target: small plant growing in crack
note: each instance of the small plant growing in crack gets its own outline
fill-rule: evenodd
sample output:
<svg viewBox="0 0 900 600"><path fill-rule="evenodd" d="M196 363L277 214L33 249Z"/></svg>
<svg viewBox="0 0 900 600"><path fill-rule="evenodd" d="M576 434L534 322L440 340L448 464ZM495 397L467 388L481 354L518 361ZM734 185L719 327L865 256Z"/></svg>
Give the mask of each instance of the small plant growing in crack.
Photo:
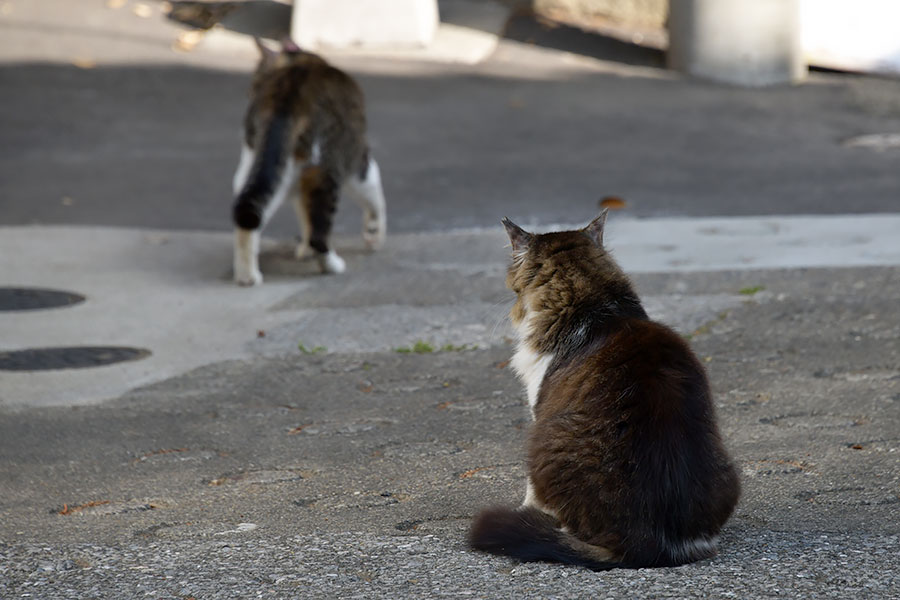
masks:
<svg viewBox="0 0 900 600"><path fill-rule="evenodd" d="M681 334L683 338L689 341L698 336L710 333L713 327L726 319L729 315L729 311L724 311L719 313L716 318L706 322L690 333Z"/></svg>
<svg viewBox="0 0 900 600"><path fill-rule="evenodd" d="M475 345L463 344L457 346L449 343L442 346L441 349L442 352L462 352L470 350L477 350L479 346Z"/></svg>
<svg viewBox="0 0 900 600"><path fill-rule="evenodd" d="M308 355L314 355L323 353L327 352L327 348L323 346L315 346L311 348L307 348L302 342L298 344L298 348L301 353Z"/></svg>
<svg viewBox="0 0 900 600"><path fill-rule="evenodd" d="M421 354L434 352L434 347L429 343L422 340L418 340L410 347L401 347L395 348L395 352L404 354L413 353Z"/></svg>
<svg viewBox="0 0 900 600"><path fill-rule="evenodd" d="M398 347L393 350L396 352L406 354L412 353L423 354L437 352L461 352L478 349L478 345L461 344L463 345L456 345L449 343L443 345L437 348L430 343L423 340L418 340L411 346Z"/></svg>
<svg viewBox="0 0 900 600"><path fill-rule="evenodd" d="M760 285L751 286L745 287L739 290L739 294L747 296L752 296L761 291L765 290L765 286Z"/></svg>

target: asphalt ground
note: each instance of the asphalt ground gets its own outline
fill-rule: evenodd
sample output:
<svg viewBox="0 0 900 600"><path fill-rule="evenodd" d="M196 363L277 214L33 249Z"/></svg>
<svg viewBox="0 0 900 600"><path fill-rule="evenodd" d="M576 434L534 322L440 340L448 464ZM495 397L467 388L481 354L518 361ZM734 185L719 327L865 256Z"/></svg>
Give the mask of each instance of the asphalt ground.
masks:
<svg viewBox="0 0 900 600"><path fill-rule="evenodd" d="M237 157L236 133L254 54L243 37L217 30L190 53L170 48L181 29L157 14L139 18L131 2L118 10L46 0L0 10L0 108L0 286L54 288L83 295L84 302L47 310L0 312L0 352L80 345L133 347L150 352L140 360L100 367L0 373L0 598L372 598L395 597L552 598L898 598L900 484L900 350L897 150L852 142L863 134L900 132L897 81L818 73L800 87L745 91L682 79L652 65L652 56L575 33L510 21L485 57L472 64L424 55L332 56L361 80L369 99L372 135L388 195L390 234L383 252L362 252L356 207L342 206L337 247L349 262L345 276L323 277L289 257L295 219L279 214L268 231L261 263L267 283L250 291L230 284L229 182ZM469 520L485 504L519 502L524 491L522 443L529 422L520 385L506 366L512 349L504 316L512 298L502 285L505 251L499 217L540 229L589 221L607 194L625 201L610 219L610 245L632 276L652 315L686 335L709 369L724 436L742 472L744 494L716 558L680 568L597 573L547 564L522 564L470 552L463 543ZM486 46L477 34L460 52Z"/></svg>

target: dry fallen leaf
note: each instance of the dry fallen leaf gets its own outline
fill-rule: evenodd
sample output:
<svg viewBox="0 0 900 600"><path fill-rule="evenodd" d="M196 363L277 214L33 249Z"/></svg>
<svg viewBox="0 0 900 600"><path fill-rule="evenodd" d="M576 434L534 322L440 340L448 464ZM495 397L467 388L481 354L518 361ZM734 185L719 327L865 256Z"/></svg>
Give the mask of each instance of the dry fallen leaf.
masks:
<svg viewBox="0 0 900 600"><path fill-rule="evenodd" d="M152 16L153 12L152 8L150 5L143 3L135 4L132 10L135 15L141 18L148 18Z"/></svg>
<svg viewBox="0 0 900 600"><path fill-rule="evenodd" d="M65 504L62 510L58 511L58 514L63 515L69 515L80 511L90 507L99 506L110 504L110 500L105 500L101 501L91 501L77 506L71 507L67 504Z"/></svg>
<svg viewBox="0 0 900 600"><path fill-rule="evenodd" d="M200 30L191 30L180 33L173 45L173 48L177 51L188 52L192 51L197 44L203 39L205 32Z"/></svg>
<svg viewBox="0 0 900 600"><path fill-rule="evenodd" d="M180 448L162 449L155 450L147 453L133 460L132 463L142 462L143 461L154 456L169 454L174 453L179 453L189 451L189 448L185 447Z"/></svg>
<svg viewBox="0 0 900 600"><path fill-rule="evenodd" d="M490 467L478 467L466 471L462 473L460 473L458 477L462 479L470 478L479 472L492 468Z"/></svg>
<svg viewBox="0 0 900 600"><path fill-rule="evenodd" d="M96 67L96 61L90 58L86 57L77 57L72 60L72 64L77 67L83 69L92 69Z"/></svg>
<svg viewBox="0 0 900 600"><path fill-rule="evenodd" d="M599 206L602 208L607 208L610 210L620 210L626 207L626 202L621 198L617 196L604 196L599 202Z"/></svg>

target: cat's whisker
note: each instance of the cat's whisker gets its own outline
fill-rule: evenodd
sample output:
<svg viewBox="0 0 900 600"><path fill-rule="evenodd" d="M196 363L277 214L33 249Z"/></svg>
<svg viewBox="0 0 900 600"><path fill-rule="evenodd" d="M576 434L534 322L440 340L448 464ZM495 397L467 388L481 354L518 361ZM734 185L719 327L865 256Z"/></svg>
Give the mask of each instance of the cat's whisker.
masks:
<svg viewBox="0 0 900 600"><path fill-rule="evenodd" d="M511 299L505 298L491 304L489 310L496 311L496 316L493 320L493 324L489 336L489 340L492 344L496 339L497 331L500 326L509 319L509 307L512 303Z"/></svg>

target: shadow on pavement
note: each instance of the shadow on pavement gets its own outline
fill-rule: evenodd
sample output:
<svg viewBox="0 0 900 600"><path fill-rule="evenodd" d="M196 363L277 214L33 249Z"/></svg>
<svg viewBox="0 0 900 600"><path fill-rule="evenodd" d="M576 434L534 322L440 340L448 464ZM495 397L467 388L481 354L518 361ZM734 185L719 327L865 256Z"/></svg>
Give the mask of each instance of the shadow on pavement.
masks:
<svg viewBox="0 0 900 600"><path fill-rule="evenodd" d="M371 138L384 175L392 232L495 226L500 216L529 215L539 223L569 223L590 218L602 196L623 197L632 216L802 214L897 212L896 155L847 146L843 141L863 133L900 130L900 112L883 109L871 79L823 78L814 85L766 90L742 90L693 82L587 73L550 81L492 76L476 69L435 69L429 76L358 74L367 96ZM16 64L0 66L5 92L0 101L0 205L3 224L68 224L228 230L231 180L239 153L238 132L246 101L250 74L185 66L121 66L84 69L69 65ZM360 212L350 203L341 203L335 231L356 234ZM266 233L285 239L297 234L294 218L285 214L275 218Z"/></svg>
<svg viewBox="0 0 900 600"><path fill-rule="evenodd" d="M518 11L511 16L503 33L503 38L515 41L586 56L601 60L616 62L628 65L661 68L665 67L665 53L661 50L629 43L613 37L565 24L542 19L527 11Z"/></svg>
<svg viewBox="0 0 900 600"><path fill-rule="evenodd" d="M494 31L491 25L492 19L480 19L478 11L461 10L452 3L444 2L440 9L441 22L454 25L498 34L504 39L635 66L664 67L664 53L660 50L626 42L611 36L540 18L529 10L513 10L501 32ZM184 0L172 2L169 19L199 29L209 29L217 25L238 33L278 39L290 34L291 6L270 0L251 2L234 1L218 2L201 2Z"/></svg>

